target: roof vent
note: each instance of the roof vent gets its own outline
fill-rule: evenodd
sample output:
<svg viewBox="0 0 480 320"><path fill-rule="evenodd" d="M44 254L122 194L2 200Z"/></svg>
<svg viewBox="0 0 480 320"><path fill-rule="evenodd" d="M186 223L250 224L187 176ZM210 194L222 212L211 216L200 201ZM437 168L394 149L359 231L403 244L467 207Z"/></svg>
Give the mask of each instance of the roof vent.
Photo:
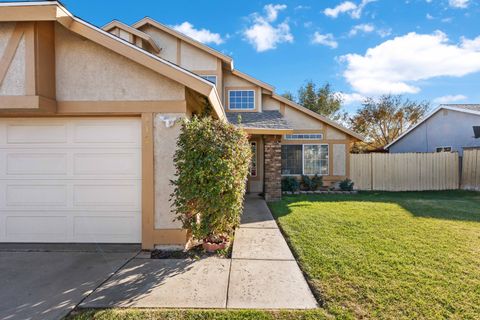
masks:
<svg viewBox="0 0 480 320"><path fill-rule="evenodd" d="M480 138L480 126L473 126L474 136L476 139L479 138Z"/></svg>

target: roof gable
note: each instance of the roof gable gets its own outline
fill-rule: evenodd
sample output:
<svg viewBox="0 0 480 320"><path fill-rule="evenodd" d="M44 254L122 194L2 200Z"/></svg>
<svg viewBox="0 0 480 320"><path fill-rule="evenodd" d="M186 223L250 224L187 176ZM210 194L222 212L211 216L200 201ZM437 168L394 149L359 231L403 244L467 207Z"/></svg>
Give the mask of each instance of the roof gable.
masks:
<svg viewBox="0 0 480 320"><path fill-rule="evenodd" d="M123 56L177 82L182 84L207 97L216 113L220 119L226 119L220 98L216 89L215 85L199 76L172 63L148 52L85 21L73 15L57 1L44 1L40 2L18 2L0 3L0 21L56 21L71 31L81 36L105 47Z"/></svg>
<svg viewBox="0 0 480 320"><path fill-rule="evenodd" d="M164 32L169 34L186 42L213 55L221 60L225 63L230 65L231 69L233 69L233 60L231 57L227 56L212 48L202 43L187 36L186 35L171 28L149 17L145 17L131 26L136 29L139 29L146 25L150 25L159 29Z"/></svg>

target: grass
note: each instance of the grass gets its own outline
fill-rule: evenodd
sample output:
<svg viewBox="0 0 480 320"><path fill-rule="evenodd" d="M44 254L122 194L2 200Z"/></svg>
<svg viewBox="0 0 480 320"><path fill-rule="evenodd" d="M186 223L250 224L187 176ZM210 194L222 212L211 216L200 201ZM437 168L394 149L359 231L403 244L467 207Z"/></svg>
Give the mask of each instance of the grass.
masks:
<svg viewBox="0 0 480 320"><path fill-rule="evenodd" d="M454 191L449 192L361 193L354 195L311 195L286 197L280 202L272 204L271 208L318 297L328 313L344 318L417 319L480 319L480 193Z"/></svg>
<svg viewBox="0 0 480 320"><path fill-rule="evenodd" d="M111 309L107 310L92 310L75 315L71 319L80 320L147 320L214 320L316 320L327 319L323 310L309 311L283 311L279 312L269 311L258 311L254 310L250 311L242 310L235 311L217 310L152 310L130 309Z"/></svg>

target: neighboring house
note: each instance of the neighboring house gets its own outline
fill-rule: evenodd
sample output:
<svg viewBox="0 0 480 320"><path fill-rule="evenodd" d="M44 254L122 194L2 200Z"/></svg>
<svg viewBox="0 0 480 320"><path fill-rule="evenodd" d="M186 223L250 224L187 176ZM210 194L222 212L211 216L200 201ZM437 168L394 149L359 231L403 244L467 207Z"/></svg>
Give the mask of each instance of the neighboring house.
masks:
<svg viewBox="0 0 480 320"><path fill-rule="evenodd" d="M143 248L151 248L159 244L185 244L186 234L172 212L169 200L172 189L170 181L174 176L173 156L179 131L178 119L198 113L208 99L217 118L240 125L249 135L254 156L248 187L249 192L264 193L267 201L281 198L281 175L322 174L326 183L343 179L349 175L349 145L362 137L335 123L276 94L273 87L233 68L232 59L149 18L145 18L131 26L115 21L100 29L74 16L56 1L0 3L0 242L72 242L141 243Z"/></svg>
<svg viewBox="0 0 480 320"><path fill-rule="evenodd" d="M385 147L391 153L424 152L458 152L461 157L464 149L469 148L480 147L480 104L449 104L447 105L441 105L414 126L391 143Z"/></svg>

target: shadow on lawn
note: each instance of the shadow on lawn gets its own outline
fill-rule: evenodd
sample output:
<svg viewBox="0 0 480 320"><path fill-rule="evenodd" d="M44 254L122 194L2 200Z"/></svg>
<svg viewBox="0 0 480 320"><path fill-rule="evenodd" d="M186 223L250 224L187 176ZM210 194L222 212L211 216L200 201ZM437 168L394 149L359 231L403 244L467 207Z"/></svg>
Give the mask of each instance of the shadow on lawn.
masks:
<svg viewBox="0 0 480 320"><path fill-rule="evenodd" d="M480 222L480 193L468 191L430 191L428 192L363 192L353 195L339 195L335 194L288 196L278 203L273 205L276 217L278 218L291 213L291 208L295 208L311 206L311 202L363 202L386 203L399 205L416 217L431 218L447 220L464 221Z"/></svg>

